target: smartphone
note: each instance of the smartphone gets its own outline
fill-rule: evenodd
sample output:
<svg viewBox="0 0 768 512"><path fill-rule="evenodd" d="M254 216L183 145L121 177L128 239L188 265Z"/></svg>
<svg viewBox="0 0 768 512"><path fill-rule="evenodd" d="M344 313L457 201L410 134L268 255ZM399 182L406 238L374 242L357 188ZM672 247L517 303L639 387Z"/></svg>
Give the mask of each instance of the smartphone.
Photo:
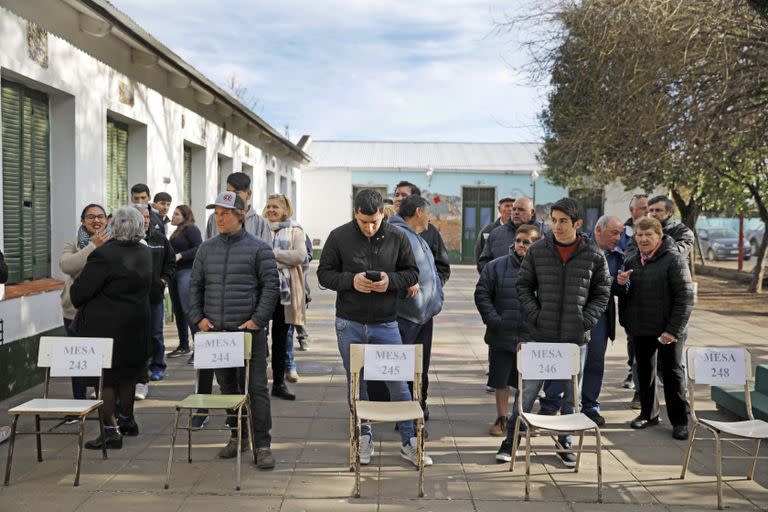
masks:
<svg viewBox="0 0 768 512"><path fill-rule="evenodd" d="M370 270L365 272L365 278L369 280L374 282L378 282L382 279L380 271L376 271Z"/></svg>

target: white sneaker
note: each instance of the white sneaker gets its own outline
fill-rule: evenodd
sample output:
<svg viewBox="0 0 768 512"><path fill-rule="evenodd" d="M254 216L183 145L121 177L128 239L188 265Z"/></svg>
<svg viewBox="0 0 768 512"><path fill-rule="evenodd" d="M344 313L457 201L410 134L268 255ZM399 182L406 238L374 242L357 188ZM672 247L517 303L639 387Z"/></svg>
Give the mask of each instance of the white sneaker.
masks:
<svg viewBox="0 0 768 512"><path fill-rule="evenodd" d="M372 436L369 434L365 434L361 436L360 443L360 454L359 456L361 465L366 465L370 464L372 457L374 453L374 445L372 441Z"/></svg>
<svg viewBox="0 0 768 512"><path fill-rule="evenodd" d="M404 459L409 461L418 467L418 458L417 441L416 437L411 437L409 444L405 445L401 447L401 457ZM424 466L431 466L433 462L430 456L425 451L423 455L424 459Z"/></svg>
<svg viewBox="0 0 768 512"><path fill-rule="evenodd" d="M148 384L142 383L137 383L135 387L135 400L143 400L147 398L149 391Z"/></svg>

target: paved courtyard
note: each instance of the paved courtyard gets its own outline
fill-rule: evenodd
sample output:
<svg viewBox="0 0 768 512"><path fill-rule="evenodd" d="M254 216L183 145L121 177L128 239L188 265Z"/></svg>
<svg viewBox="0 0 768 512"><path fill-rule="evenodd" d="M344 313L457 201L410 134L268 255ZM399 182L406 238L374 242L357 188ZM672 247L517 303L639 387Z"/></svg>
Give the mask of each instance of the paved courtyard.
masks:
<svg viewBox="0 0 768 512"><path fill-rule="evenodd" d="M170 491L163 488L174 401L193 391L194 373L184 359L170 359L167 380L152 384L149 399L137 403L137 418L142 434L125 440L123 449L109 451L109 459L103 462L100 452L85 451L80 488L72 487L77 436L44 436L44 463L35 462L34 436L22 436L17 443L11 487L0 488L0 511L180 511L241 510L282 511L501 511L524 507L532 511L694 511L716 509L713 443L697 442L686 480L678 479L685 442L672 440L670 423L638 432L627 426L636 413L627 407L633 392L620 388L627 371L624 336L610 345L602 401L607 424L603 429L604 504L596 504L594 455L585 454L579 474L562 466L551 452L532 457L532 502L523 504L523 463L512 474L493 460L501 439L489 437L488 428L496 415L492 395L485 392L486 347L482 340L482 324L471 300L477 275L473 267L456 267L446 290L445 310L437 317L431 372L429 438L427 447L436 464L425 470L425 498L417 499L417 472L398 455L398 434L388 425L376 429L376 454L371 465L363 468L361 499L350 498L355 476L347 470L347 414L344 373L337 351L333 325L335 295L314 286L308 317L312 343L310 352L295 352L301 381L291 386L298 396L296 403L273 399L273 451L278 462L275 471L258 471L249 458L244 457L242 491L234 491L234 462L215 458L228 433L222 432L195 432L192 464L186 463L185 435L179 435ZM690 329L690 344L744 345L752 348L755 361L768 362L764 333L747 317L726 316L695 310ZM746 481L747 463L729 460L725 465L725 504L732 510L768 510L768 461L759 463L755 481ZM9 423L5 410L43 392L40 386L0 403L0 425ZM703 388L696 403L710 415L719 415ZM68 381L55 385L61 397L68 396ZM87 440L97 434L96 422L88 422ZM551 448L551 440L539 437L532 444ZM0 466L4 471L7 444L0 448ZM168 329L167 348L176 346L175 338ZM208 425L222 426L224 418L217 418ZM587 438L585 445L593 446L594 438Z"/></svg>

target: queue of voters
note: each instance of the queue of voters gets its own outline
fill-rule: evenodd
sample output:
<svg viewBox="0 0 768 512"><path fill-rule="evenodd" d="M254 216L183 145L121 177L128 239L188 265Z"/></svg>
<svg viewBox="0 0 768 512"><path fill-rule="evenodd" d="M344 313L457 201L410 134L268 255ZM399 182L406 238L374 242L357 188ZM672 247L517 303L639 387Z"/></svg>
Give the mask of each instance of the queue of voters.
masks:
<svg viewBox="0 0 768 512"><path fill-rule="evenodd" d="M242 367L195 368L197 395L221 394L246 396L245 416L229 408L225 425L229 432L218 451L218 458L232 459L251 449L256 468L267 471L277 465L272 445L272 398L295 402L297 393L287 385L299 381L293 346L296 333L302 350L309 349L306 309L311 299L307 276L313 251L308 236L294 219L292 202L282 194L269 195L261 215L254 210L249 176L238 171L226 177L226 187L207 208L212 211L203 233L189 205L178 204L164 191L152 197L146 184L136 184L131 190L132 203L109 213L97 203L84 206L76 236L65 244L58 261L67 278L60 300L67 336L112 339L112 360L102 377L71 377L71 392L74 399L100 398L101 435L84 443L86 449L119 450L142 430L135 403L149 397L153 383L165 380L166 358L185 358L190 365L195 363L195 337L200 333L249 332L250 356ZM636 392L629 405L640 412L628 425L638 431L661 424L657 385L661 381L673 439L689 440L689 403L686 388L685 342L694 300L688 260L692 242L691 230L673 218L674 204L665 196L632 196L628 221L602 215L591 232L583 232L584 215L578 202L566 196L551 205L544 223L528 197L503 197L498 203L499 218L480 232L476 250L478 276L473 302L485 328L488 370L485 385L495 396L488 435L503 438L491 461L512 464L521 440L545 434L521 419L520 414L556 417L580 413L597 433L606 423L600 411L607 345L623 327L627 334L628 374L623 386ZM355 417L357 401L392 403L416 400L421 410L419 420L392 418L400 439L400 457L419 469L441 463L423 445L428 438L430 369L435 318L442 312L451 269L444 240L431 222L430 203L411 182L399 182L391 204L375 189L361 189L354 198L354 219L332 230L324 246L316 269L319 286L336 293L334 321L338 355L346 373L350 422L351 462L366 466L374 461L376 441L371 422ZM374 373L385 380L356 380L350 348L358 344L387 348L419 345L419 382L385 377L399 374L401 368L388 365ZM528 343L544 362L548 354L578 353L577 378L521 378L520 349ZM581 444L577 447L569 430L551 433L559 463L577 469ZM179 345L167 348L162 332L168 306L172 309ZM190 417L189 431L211 427L209 410L199 406ZM412 352L379 353L377 357L398 360Z"/></svg>

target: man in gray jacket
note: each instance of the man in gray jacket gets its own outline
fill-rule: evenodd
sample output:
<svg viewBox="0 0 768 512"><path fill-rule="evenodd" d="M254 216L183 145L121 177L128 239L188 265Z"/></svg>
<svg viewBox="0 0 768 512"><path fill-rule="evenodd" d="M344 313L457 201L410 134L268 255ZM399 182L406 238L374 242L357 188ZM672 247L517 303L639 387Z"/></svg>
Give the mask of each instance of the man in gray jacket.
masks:
<svg viewBox="0 0 768 512"><path fill-rule="evenodd" d="M246 214L243 199L233 192L223 192L206 208L215 210L214 214L219 234L203 243L199 248L193 266L190 285L189 319L202 331L249 331L253 338L249 372L248 389L254 436L253 442L255 463L259 469L271 469L276 465L270 449L271 410L267 382L266 349L265 330L279 298L279 280L273 251L267 243L246 232L244 225ZM243 368L216 369L216 376L223 394L239 394L244 392L245 385ZM220 458L235 458L238 449L245 450L248 445L247 437L243 437L242 446L237 445L236 431L227 444L219 453ZM237 419L230 417L227 424L234 425Z"/></svg>

